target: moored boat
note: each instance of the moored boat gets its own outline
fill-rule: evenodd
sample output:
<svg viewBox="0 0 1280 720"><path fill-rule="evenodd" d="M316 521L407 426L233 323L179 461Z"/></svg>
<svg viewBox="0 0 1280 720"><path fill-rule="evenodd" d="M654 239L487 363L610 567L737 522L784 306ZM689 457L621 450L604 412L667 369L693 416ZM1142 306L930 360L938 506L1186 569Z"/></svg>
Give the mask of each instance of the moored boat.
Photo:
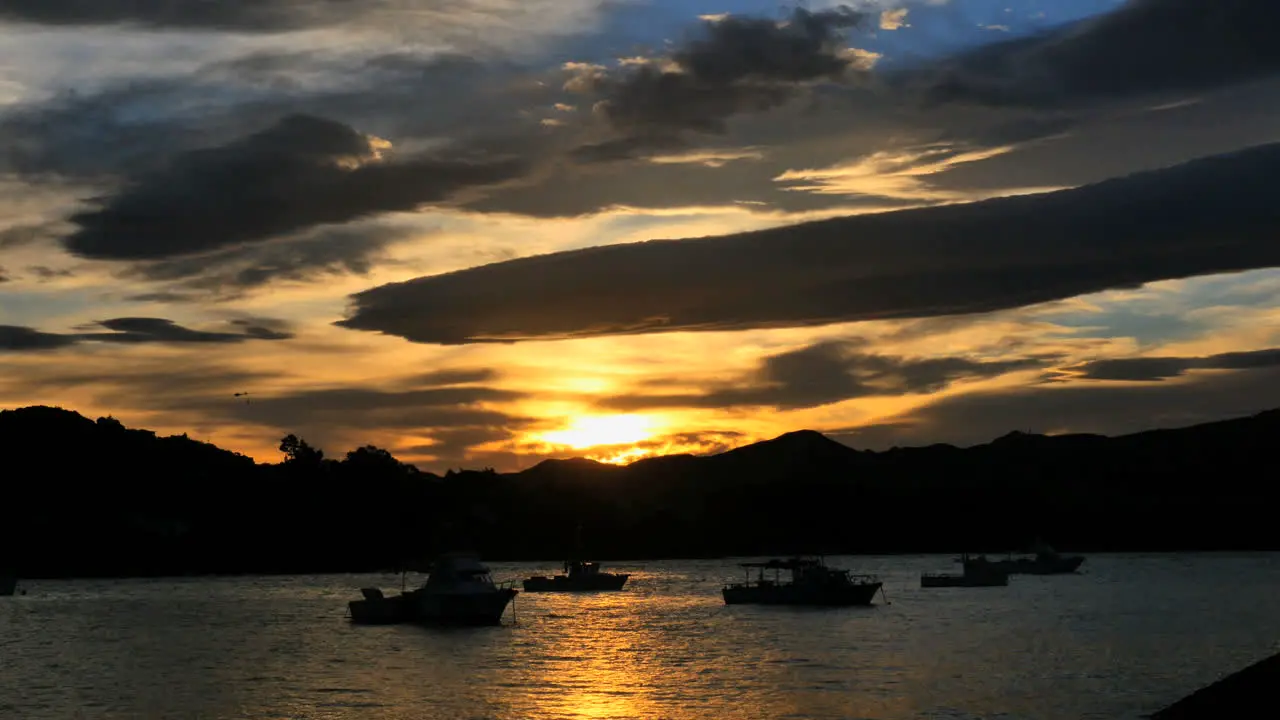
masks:
<svg viewBox="0 0 1280 720"><path fill-rule="evenodd" d="M831 606L872 605L876 592L882 592L883 583L873 575L854 575L848 570L829 568L822 559L793 558L756 562L740 563L747 575L745 582L728 584L721 590L726 605L741 604ZM784 569L791 573L791 581L783 581L780 576ZM774 570L774 579L765 578L765 570ZM750 577L752 568L758 571L756 579Z"/></svg>
<svg viewBox="0 0 1280 720"><path fill-rule="evenodd" d="M414 623L432 625L499 625L508 605L518 592L511 581L495 584L488 569L473 554L455 553L442 556L432 565L427 581L418 589L403 592L398 596L386 597L378 588L362 588L364 599L349 602L352 623L363 624Z"/></svg>
<svg viewBox="0 0 1280 720"><path fill-rule="evenodd" d="M352 622L356 624L371 625L399 624L413 622L412 607L410 600L414 591L406 592L390 597L385 596L379 588L366 587L361 589L364 600L352 601L348 603Z"/></svg>
<svg viewBox="0 0 1280 720"><path fill-rule="evenodd" d="M1011 553L1006 559L987 561L993 569L1001 570L1008 574L1050 575L1076 573L1085 560L1083 556L1063 556L1046 544L1038 542L1034 548L1031 556L1014 557ZM978 562L971 558L967 560L962 557L957 562L968 563Z"/></svg>
<svg viewBox="0 0 1280 720"><path fill-rule="evenodd" d="M1008 585L1008 573L983 556L972 558L966 554L961 557L963 564L963 574L927 573L921 574L921 588L972 587L999 587Z"/></svg>
<svg viewBox="0 0 1280 720"><path fill-rule="evenodd" d="M572 560L564 562L564 573L552 576L533 576L523 580L523 589L527 592L580 592L613 591L621 590L629 578L629 574L609 573L601 572L599 563Z"/></svg>

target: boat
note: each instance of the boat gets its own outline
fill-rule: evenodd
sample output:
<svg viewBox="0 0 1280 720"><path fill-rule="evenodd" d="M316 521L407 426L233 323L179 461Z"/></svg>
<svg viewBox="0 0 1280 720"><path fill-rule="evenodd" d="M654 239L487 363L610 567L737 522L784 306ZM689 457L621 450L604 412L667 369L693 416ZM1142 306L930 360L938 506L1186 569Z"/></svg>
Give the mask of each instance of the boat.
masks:
<svg viewBox="0 0 1280 720"><path fill-rule="evenodd" d="M518 593L511 581L495 584L488 569L475 555L467 553L451 553L440 557L432 564L427 581L419 588L388 597L378 588L362 588L363 599L349 602L352 623L359 624L385 624L412 623L428 625L499 625L508 605Z"/></svg>
<svg viewBox="0 0 1280 720"><path fill-rule="evenodd" d="M7 572L0 572L0 597L12 596L16 593L17 585L17 578L15 574Z"/></svg>
<svg viewBox="0 0 1280 720"><path fill-rule="evenodd" d="M1062 556L1051 547L1041 542L1037 542L1030 557L1014 557L1011 553L1006 559L988 561L993 568L1002 570L1008 574L1023 574L1040 575L1069 574L1077 572L1085 560L1084 556ZM977 562L975 559L962 557L956 561L967 564Z"/></svg>
<svg viewBox="0 0 1280 720"><path fill-rule="evenodd" d="M527 592L592 592L621 590L629 578L629 574L607 573L601 572L599 563L575 559L565 561L563 573L549 577L541 575L529 577L523 581L523 589ZM582 531L582 524L578 523L575 530L575 557L581 558L583 554Z"/></svg>
<svg viewBox="0 0 1280 720"><path fill-rule="evenodd" d="M363 600L349 602L350 617L354 624L369 625L383 625L407 623L413 622L411 599L416 590L389 597L385 596L380 588L373 587L361 588Z"/></svg>
<svg viewBox="0 0 1280 720"><path fill-rule="evenodd" d="M1008 585L1008 572L992 563L984 556L972 558L966 554L961 556L963 574L925 573L921 575L921 588L970 587L999 587Z"/></svg>
<svg viewBox="0 0 1280 720"><path fill-rule="evenodd" d="M616 591L621 590L629 578L629 574L608 573L600 571L599 563L572 560L564 562L564 573L551 576L531 576L523 581L523 589L527 592L577 592Z"/></svg>
<svg viewBox="0 0 1280 720"><path fill-rule="evenodd" d="M871 605L875 594L882 591L883 584L877 577L870 575L855 575L848 571L828 567L821 558L774 559L764 562L739 563L746 573L746 582L728 584L721 590L726 605L745 604L831 606ZM790 571L791 581L783 581L780 576L783 570ZM765 578L765 570L774 570L774 579ZM750 572L754 569L758 571L756 579L752 580Z"/></svg>

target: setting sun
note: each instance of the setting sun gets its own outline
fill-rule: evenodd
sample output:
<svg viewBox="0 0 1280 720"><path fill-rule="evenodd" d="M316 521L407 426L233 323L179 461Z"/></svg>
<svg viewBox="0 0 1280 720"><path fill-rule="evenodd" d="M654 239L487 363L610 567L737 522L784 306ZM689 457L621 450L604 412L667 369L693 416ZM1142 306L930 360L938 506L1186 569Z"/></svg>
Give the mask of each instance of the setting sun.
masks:
<svg viewBox="0 0 1280 720"><path fill-rule="evenodd" d="M599 446L611 446L642 442L653 436L655 424L649 416L628 414L627 415L581 416L576 418L564 429L542 434L540 439L550 444L568 447L574 449L584 449Z"/></svg>

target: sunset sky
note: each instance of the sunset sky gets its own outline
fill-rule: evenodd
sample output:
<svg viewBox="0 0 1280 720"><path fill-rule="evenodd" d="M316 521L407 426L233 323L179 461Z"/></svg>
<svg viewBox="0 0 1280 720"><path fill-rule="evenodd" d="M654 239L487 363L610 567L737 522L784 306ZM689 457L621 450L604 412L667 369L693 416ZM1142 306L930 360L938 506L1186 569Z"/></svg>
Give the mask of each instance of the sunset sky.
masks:
<svg viewBox="0 0 1280 720"><path fill-rule="evenodd" d="M1117 433L1200 422L1280 407L1280 270L1280 144L1280 3L1262 0L885 0L844 6L736 0L4 0L0 19L0 408L47 404L204 440L271 462L281 435L295 432L333 456L372 443L424 469L528 466L548 456L623 461L657 453L711 452L807 427L859 448L988 441L1009 431Z"/></svg>

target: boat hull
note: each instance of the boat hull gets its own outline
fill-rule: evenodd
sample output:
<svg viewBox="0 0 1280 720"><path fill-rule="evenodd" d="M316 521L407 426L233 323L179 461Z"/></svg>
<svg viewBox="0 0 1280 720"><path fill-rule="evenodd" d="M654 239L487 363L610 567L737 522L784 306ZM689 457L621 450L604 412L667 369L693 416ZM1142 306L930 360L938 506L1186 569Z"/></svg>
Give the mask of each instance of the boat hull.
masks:
<svg viewBox="0 0 1280 720"><path fill-rule="evenodd" d="M726 605L749 604L768 605L818 606L824 607L868 606L873 604L874 595L881 590L882 582L869 583L832 587L809 587L790 585L756 586L730 586L723 588L722 595Z"/></svg>
<svg viewBox="0 0 1280 720"><path fill-rule="evenodd" d="M512 588L502 588L486 593L429 593L414 591L387 598L370 598L350 602L351 621L355 624L368 625L415 624L445 626L487 626L500 625L507 606L518 592Z"/></svg>
<svg viewBox="0 0 1280 720"><path fill-rule="evenodd" d="M413 607L406 595L400 595L391 597L359 600L349 602L352 623L366 625L385 625L407 623L413 622Z"/></svg>
<svg viewBox="0 0 1280 720"><path fill-rule="evenodd" d="M485 626L500 625L507 606L519 591L512 588L501 588L489 593L419 593L414 603L415 609L415 622L427 625Z"/></svg>
<svg viewBox="0 0 1280 720"><path fill-rule="evenodd" d="M523 581L523 589L527 592L596 592L621 590L629 578L629 574L600 573L593 576L578 578L561 575L551 577L539 576L531 577Z"/></svg>

